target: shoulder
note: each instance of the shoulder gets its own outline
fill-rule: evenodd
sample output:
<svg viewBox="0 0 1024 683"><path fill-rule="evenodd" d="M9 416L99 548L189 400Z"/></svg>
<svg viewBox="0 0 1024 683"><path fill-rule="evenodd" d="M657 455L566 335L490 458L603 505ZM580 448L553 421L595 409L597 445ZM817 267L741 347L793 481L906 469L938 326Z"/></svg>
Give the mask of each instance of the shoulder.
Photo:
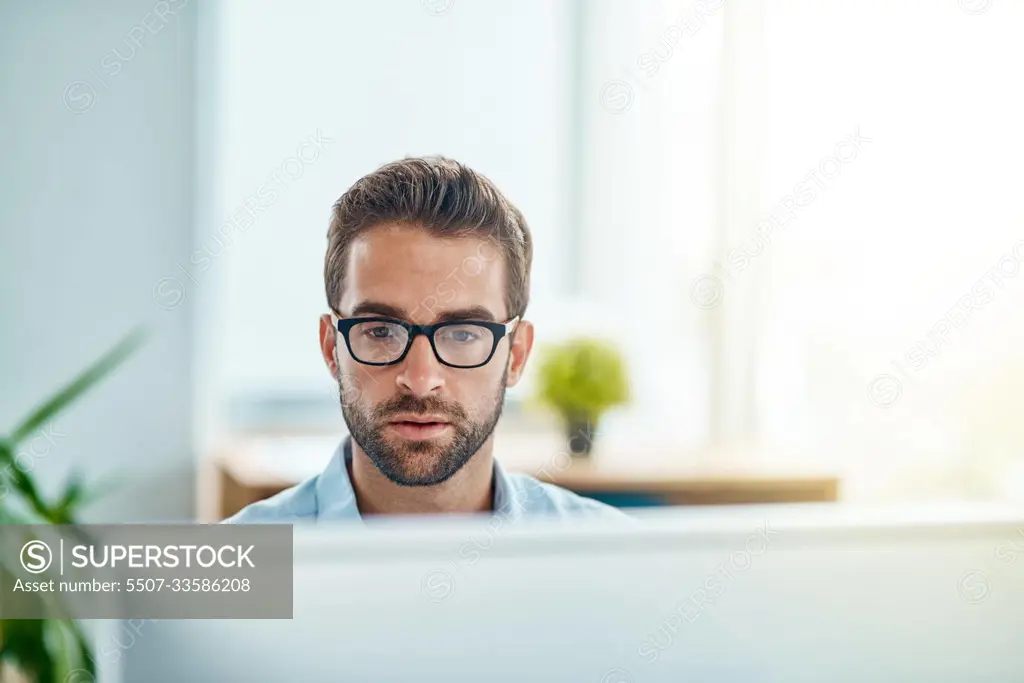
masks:
<svg viewBox="0 0 1024 683"><path fill-rule="evenodd" d="M268 498L251 504L225 520L222 523L233 524L288 523L308 521L315 521L317 514L316 486L318 475Z"/></svg>
<svg viewBox="0 0 1024 683"><path fill-rule="evenodd" d="M615 519L628 519L629 517L619 509L601 502L585 497L563 488L539 480L523 473L512 473L507 476L525 514L545 514L557 516L574 517L582 516Z"/></svg>

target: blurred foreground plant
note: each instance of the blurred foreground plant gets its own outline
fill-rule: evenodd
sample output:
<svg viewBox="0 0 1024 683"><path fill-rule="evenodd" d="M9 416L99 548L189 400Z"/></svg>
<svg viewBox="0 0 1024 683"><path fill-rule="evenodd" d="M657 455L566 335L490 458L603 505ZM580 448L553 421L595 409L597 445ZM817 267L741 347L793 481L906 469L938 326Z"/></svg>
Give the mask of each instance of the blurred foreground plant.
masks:
<svg viewBox="0 0 1024 683"><path fill-rule="evenodd" d="M62 491L51 500L43 494L30 469L18 462L18 448L34 438L59 414L118 367L144 343L147 335L143 330L134 330L61 390L34 410L5 437L0 437L0 524L55 524L78 526L79 509L96 498L101 491L87 491L78 475L72 475ZM0 619L0 682L15 675L31 683L64 683L71 671L81 672L77 679L83 682L95 677L95 665L92 650L78 623L68 617L52 595L38 598L41 610L60 618L38 619ZM0 556L0 585L10 585L21 571L20 558Z"/></svg>

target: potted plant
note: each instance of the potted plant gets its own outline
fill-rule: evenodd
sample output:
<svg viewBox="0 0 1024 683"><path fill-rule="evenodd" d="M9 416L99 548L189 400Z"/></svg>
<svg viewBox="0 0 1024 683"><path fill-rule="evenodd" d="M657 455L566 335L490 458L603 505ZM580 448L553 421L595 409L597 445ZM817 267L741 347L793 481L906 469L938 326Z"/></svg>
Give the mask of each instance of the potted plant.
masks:
<svg viewBox="0 0 1024 683"><path fill-rule="evenodd" d="M19 459L19 447L35 438L60 413L115 369L143 343L146 334L136 329L61 390L34 410L5 437L0 437L0 492L0 524L48 524L77 525L81 507L95 498L98 491L87 491L78 477L73 476L58 495L50 499L42 493L32 473L33 468ZM55 618L39 619L0 619L0 680L24 681L28 683L63 683L72 671L78 683L95 677L95 662L91 646L77 622L69 618L56 618L66 615L60 605L50 601L46 608ZM8 586L18 570L15 566L20 558L0 556L0 572L3 584Z"/></svg>
<svg viewBox="0 0 1024 683"><path fill-rule="evenodd" d="M589 455L601 416L609 409L629 401L629 392L626 368L622 355L613 344L599 339L582 337L539 349L540 361L537 399L558 413L565 427L571 452L577 455Z"/></svg>

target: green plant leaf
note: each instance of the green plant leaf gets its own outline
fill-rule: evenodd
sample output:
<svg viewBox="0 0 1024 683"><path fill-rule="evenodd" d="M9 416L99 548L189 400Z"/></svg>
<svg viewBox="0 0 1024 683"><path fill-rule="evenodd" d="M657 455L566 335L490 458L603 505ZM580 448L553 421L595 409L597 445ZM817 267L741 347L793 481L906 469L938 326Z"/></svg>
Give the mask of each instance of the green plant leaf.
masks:
<svg viewBox="0 0 1024 683"><path fill-rule="evenodd" d="M85 489L80 476L76 473L72 473L64 492L54 504L52 509L55 518L61 520L54 523L70 523L69 515L78 505L85 495Z"/></svg>
<svg viewBox="0 0 1024 683"><path fill-rule="evenodd" d="M546 346L539 349L540 363L537 399L553 408L568 422L588 422L596 424L603 413L612 407L626 403L630 399L626 368L622 355L613 344L599 339L587 338L576 338L563 344Z"/></svg>
<svg viewBox="0 0 1024 683"><path fill-rule="evenodd" d="M103 481L86 486L77 473L72 473L64 491L50 509L51 515L50 522L56 524L62 524L77 525L76 514L79 509L102 497L111 491L121 486L123 482L119 478L109 477Z"/></svg>
<svg viewBox="0 0 1024 683"><path fill-rule="evenodd" d="M149 335L148 331L142 328L137 328L127 335L122 340L55 395L36 409L17 427L13 431L8 439L9 443L16 445L36 431L84 393L118 367L145 342Z"/></svg>
<svg viewBox="0 0 1024 683"><path fill-rule="evenodd" d="M53 656L45 646L45 638L46 620L37 619L35 620L4 620L0 626L3 630L3 643L2 658L19 670L29 675L29 679L41 683L58 683L55 679L56 663Z"/></svg>
<svg viewBox="0 0 1024 683"><path fill-rule="evenodd" d="M91 646L76 622L70 620L67 624L77 645L77 660L74 664L76 668L81 669L88 673L91 680L95 680L96 668L95 661Z"/></svg>
<svg viewBox="0 0 1024 683"><path fill-rule="evenodd" d="M0 524L24 525L46 523L67 525L73 534L85 533L75 522L75 512L89 500L98 496L103 490L88 490L78 476L73 475L54 504L48 506L39 493L34 478L16 463L16 447L113 371L143 344L149 334L143 329L137 328L52 397L33 411L7 438L0 438L0 482L3 494L0 498ZM60 683L68 672L77 669L95 676L95 664L90 645L77 623L69 618L66 604L52 596L41 596L39 610L53 618L30 620L0 620L0 667L6 661L36 683ZM22 571L15 558L0 556L0 570L5 582ZM11 490L15 491L29 508L24 512L15 512L2 500Z"/></svg>
<svg viewBox="0 0 1024 683"><path fill-rule="evenodd" d="M37 619L33 620L0 620L0 663L5 661L33 681L40 683L62 683L66 681L69 673L76 670L87 673L94 680L96 669L89 645L78 624L72 620ZM74 680L90 680L83 675Z"/></svg>
<svg viewBox="0 0 1024 683"><path fill-rule="evenodd" d="M4 492L8 491L13 487L31 508L45 520L48 520L48 508L39 493L32 477L14 464L12 464L14 456L8 452L9 460L0 470L0 480L3 484Z"/></svg>

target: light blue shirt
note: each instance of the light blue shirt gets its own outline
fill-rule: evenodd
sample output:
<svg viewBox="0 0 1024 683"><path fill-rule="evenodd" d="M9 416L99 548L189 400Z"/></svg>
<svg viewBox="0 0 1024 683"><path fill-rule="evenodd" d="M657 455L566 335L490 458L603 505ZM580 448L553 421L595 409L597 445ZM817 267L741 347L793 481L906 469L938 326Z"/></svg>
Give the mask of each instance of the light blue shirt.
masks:
<svg viewBox="0 0 1024 683"><path fill-rule="evenodd" d="M241 524L351 521L361 521L347 466L352 461L351 436L346 436L322 472L265 500L250 504L224 522ZM495 459L494 468L494 514L512 520L525 516L544 515L558 517L593 516L625 518L624 514L615 508L520 473L507 473Z"/></svg>

